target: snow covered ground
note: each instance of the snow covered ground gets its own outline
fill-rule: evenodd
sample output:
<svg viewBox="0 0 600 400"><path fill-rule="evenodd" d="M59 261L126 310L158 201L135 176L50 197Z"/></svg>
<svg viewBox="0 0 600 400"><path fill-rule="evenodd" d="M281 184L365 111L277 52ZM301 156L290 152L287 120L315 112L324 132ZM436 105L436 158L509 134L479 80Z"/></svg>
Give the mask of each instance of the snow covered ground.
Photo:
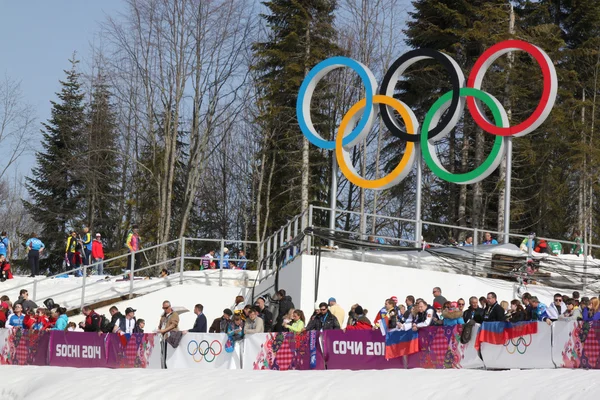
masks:
<svg viewBox="0 0 600 400"><path fill-rule="evenodd" d="M17 301L20 289L28 289L31 300L35 297L35 301L40 304L49 297L53 298L54 302L69 309L80 307L81 303L83 278L72 277L47 279L42 277L32 278L15 276L14 279L0 283L0 295L8 295L12 301ZM179 285L179 274L174 274L164 279L156 278L134 281L134 293L140 295L175 286L212 287L219 288L219 270L207 270L203 271L186 271L183 275L183 285ZM103 300L115 298L129 293L130 287L130 281L116 281L123 276L115 277L105 280L98 276L86 277L85 298L85 303L90 304ZM253 284L257 271L223 270L223 287L235 288L238 292L243 288ZM36 280L35 296L33 284Z"/></svg>
<svg viewBox="0 0 600 400"><path fill-rule="evenodd" d="M178 398L197 399L232 399L237 398L247 400L282 399L366 399L370 398L445 399L481 399L490 400L511 398L555 400L572 399L581 400L600 394L600 371L567 370L493 371L465 370L419 370L351 371L287 371L217 370L211 371L183 370L120 370L2 366L1 400L47 399L74 400L116 399L165 400Z"/></svg>

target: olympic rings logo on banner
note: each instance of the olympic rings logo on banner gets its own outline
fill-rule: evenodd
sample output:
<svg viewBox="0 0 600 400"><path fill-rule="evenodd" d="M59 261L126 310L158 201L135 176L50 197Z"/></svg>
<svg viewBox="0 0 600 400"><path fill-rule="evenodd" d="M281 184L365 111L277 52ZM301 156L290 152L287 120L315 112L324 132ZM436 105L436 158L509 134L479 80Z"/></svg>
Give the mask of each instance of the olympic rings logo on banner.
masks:
<svg viewBox="0 0 600 400"><path fill-rule="evenodd" d="M214 361L218 355L222 352L223 348L222 344L218 340L214 340L209 344L208 340L203 340L198 343L194 340L191 340L188 344L187 349L188 353L192 356L193 360L198 363L204 360L209 363ZM216 344L220 347L218 351L212 346ZM190 349L190 346L193 342L194 346ZM205 344L206 348L203 348L203 344ZM196 355L200 355L197 359Z"/></svg>
<svg viewBox="0 0 600 400"><path fill-rule="evenodd" d="M504 346L509 354L514 354L517 352L522 355L526 353L527 349L532 343L532 336L533 335L529 334L529 342L526 341L523 336L516 338L516 344L514 339L508 339ZM513 345L513 351L509 350L509 345Z"/></svg>
<svg viewBox="0 0 600 400"><path fill-rule="evenodd" d="M373 73L361 63L346 57L332 57L317 64L308 74L300 87L296 107L298 122L303 133L312 144L321 148L335 151L339 168L349 181L358 186L368 189L385 189L400 183L410 172L415 160L415 153L420 150L424 161L434 174L445 181L458 184L471 184L485 179L498 167L505 153L504 137L521 137L537 129L548 117L555 103L558 85L555 67L546 53L537 46L518 40L508 40L499 43L486 50L476 62L466 83L462 70L453 58L437 50L418 49L408 52L397 59L386 73L377 92L377 84ZM490 94L481 90L483 78L493 63L504 54L518 49L530 54L540 66L543 78L543 89L540 102L531 115L524 121L515 126L510 126L507 114L500 102ZM310 111L311 100L316 86L327 73L340 67L348 67L355 71L364 83L366 96L351 107L342 119L335 140L325 140L316 130L312 122ZM440 162L434 145L445 138L456 126L465 108L465 103L476 124L485 131L496 136L491 152L481 165L471 171L463 173L451 173ZM403 102L393 98L396 83L407 68L423 59L432 59L440 63L449 74L452 90L441 96L426 114L421 128L412 110ZM377 104L383 122L392 135L407 142L404 154L398 165L388 175L378 179L369 180L359 174L351 162L350 149L364 139L373 126L377 115L375 104ZM494 121L489 121L482 110L483 104L489 108ZM397 111L404 122L404 131L392 111ZM419 146L420 141L426 144Z"/></svg>

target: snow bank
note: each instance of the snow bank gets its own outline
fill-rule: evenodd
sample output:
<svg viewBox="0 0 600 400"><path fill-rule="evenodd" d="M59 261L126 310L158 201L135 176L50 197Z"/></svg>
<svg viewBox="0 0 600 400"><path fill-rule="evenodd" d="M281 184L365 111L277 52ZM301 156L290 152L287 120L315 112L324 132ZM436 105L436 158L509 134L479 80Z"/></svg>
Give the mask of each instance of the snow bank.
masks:
<svg viewBox="0 0 600 400"><path fill-rule="evenodd" d="M202 371L201 375L195 370L114 370L3 366L3 383L0 389L0 396L3 400L48 399L72 400L121 399L166 400L176 398L229 399L238 398L246 400L283 399L365 399L374 397L419 399L428 398L468 399L483 398L490 400L518 397L525 399L581 399L584 391L587 398L600 392L599 384L595 381L600 375L599 371L563 370L539 370L521 371L515 370L498 372L469 370L396 370L374 371L276 371L224 370ZM69 376L68 385L64 379Z"/></svg>

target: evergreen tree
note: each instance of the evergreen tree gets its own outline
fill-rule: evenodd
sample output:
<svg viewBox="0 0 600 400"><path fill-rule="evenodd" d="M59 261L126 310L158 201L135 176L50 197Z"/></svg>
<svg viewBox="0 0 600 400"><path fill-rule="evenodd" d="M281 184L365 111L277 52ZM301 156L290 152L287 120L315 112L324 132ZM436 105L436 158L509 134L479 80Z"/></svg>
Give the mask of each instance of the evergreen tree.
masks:
<svg viewBox="0 0 600 400"><path fill-rule="evenodd" d="M43 123L43 151L36 153L36 166L32 170L32 177L27 179L26 186L32 201L24 201L24 205L34 220L42 226L39 236L46 246L48 257L43 260L41 266L45 268L55 268L62 263L67 230L75 228L80 220L78 208L82 186L77 172L81 141L84 137L85 119L83 99L84 95L81 89L80 74L77 70L78 60L70 59L71 69L66 72L66 81L60 81L63 89L57 94L59 101L51 101L52 106L51 117L47 123Z"/></svg>
<svg viewBox="0 0 600 400"><path fill-rule="evenodd" d="M87 141L81 144L87 145L86 164L79 171L81 180L84 184L84 197L82 206L86 211L85 220L93 231L102 233L108 248L114 248L122 242L120 238L115 237L115 233L122 217L115 213L117 197L117 180L119 161L117 150L117 133L116 119L111 102L111 95L104 75L99 74L93 84L91 102L87 111Z"/></svg>
<svg viewBox="0 0 600 400"><path fill-rule="evenodd" d="M335 0L272 0L263 3L271 13L261 15L270 31L267 41L254 44L253 48L257 61L253 67L257 74L260 115L258 117L258 122L264 132L265 139L259 157L265 155L265 164L260 166L264 171L263 199L270 198L270 217L266 223L271 228L279 226L301 211L301 188L302 152L304 137L299 128L296 117L296 101L299 88L307 72L319 62L334 54L337 50L334 40L335 31L333 26L334 14L337 5ZM310 151L309 188L309 201L318 203L326 200L328 179L326 154L311 147ZM314 96L312 104L314 121L317 128L325 129L327 125L317 113L324 108L318 96Z"/></svg>

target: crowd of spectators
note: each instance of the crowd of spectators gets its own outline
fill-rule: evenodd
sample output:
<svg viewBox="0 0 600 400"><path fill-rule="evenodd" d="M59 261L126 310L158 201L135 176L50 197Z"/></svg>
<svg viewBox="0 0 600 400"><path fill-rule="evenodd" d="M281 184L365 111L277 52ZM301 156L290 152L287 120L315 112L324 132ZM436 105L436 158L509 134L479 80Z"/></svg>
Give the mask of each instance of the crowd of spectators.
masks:
<svg viewBox="0 0 600 400"><path fill-rule="evenodd" d="M311 315L307 317L303 310L296 309L291 297L282 288L272 296L260 297L252 304L245 304L243 296L237 296L232 306L224 309L222 315L209 324L202 304L196 304L193 311L197 315L193 327L179 332L179 315L173 309L169 301L163 302L160 323L153 332L163 334L168 338L174 331L179 336L192 332L205 333L226 333L233 342L238 341L250 334L266 332L293 332L335 330L416 330L430 326L448 326L488 322L502 322L541 321L549 325L558 320L572 320L595 321L600 320L600 298L580 297L579 292L573 292L572 296L556 293L551 304L545 305L535 296L525 293L520 298L509 301L498 301L496 294L490 291L485 297L470 296L468 303L462 298L452 301L445 298L440 287L433 287L431 301L408 295L402 304L396 296L390 296L372 320L367 317L368 311L359 304L353 304L347 314L332 296L327 302L317 302ZM86 319L78 324L69 322L66 309L48 299L40 306L30 299L27 289L22 289L18 299L13 304L7 296L0 297L0 327L42 330L54 330L114 333L128 337L135 333L144 333L145 321L135 317L136 310L128 306L122 314L115 305L109 309L110 316L100 315L90 307L83 307L81 311Z"/></svg>

